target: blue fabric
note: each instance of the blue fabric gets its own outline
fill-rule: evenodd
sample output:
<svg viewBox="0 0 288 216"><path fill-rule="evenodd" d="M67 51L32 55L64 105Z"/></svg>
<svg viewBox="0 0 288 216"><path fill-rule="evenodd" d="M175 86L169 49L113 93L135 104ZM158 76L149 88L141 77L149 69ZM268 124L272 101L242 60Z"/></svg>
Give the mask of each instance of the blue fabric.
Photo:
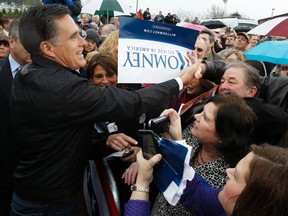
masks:
<svg viewBox="0 0 288 216"><path fill-rule="evenodd" d="M61 216L72 216L76 215L77 204L77 200L70 200L66 201L56 202L49 204L45 203L41 203L21 198L20 196L15 193L13 194L11 216L28 215L39 216L37 215L56 216L54 215Z"/></svg>
<svg viewBox="0 0 288 216"><path fill-rule="evenodd" d="M171 183L173 181L176 185L180 186L179 185L183 176L185 158L188 151L187 148L174 141L166 139L161 138L156 135L155 136L155 137L159 145L157 151L162 155L162 159L156 167L155 165L154 172L154 178L153 176L154 181L157 186L159 191L162 193L166 190Z"/></svg>
<svg viewBox="0 0 288 216"><path fill-rule="evenodd" d="M150 202L145 200L130 200L126 203L125 207L125 211L124 216L136 216L134 215L141 216L150 216Z"/></svg>
<svg viewBox="0 0 288 216"><path fill-rule="evenodd" d="M192 181L188 181L187 184L186 188L184 191L183 195L181 197L180 202L185 208L191 212L192 212L199 216L225 216L226 214L221 204L218 199L218 195L220 191L220 189L212 188L213 187L208 187L202 184L201 180L195 175L195 176Z"/></svg>
<svg viewBox="0 0 288 216"><path fill-rule="evenodd" d="M192 181L188 181L186 188L182 196L181 195L180 203L188 210L193 213L196 213L197 216L227 216L221 204L218 199L218 195L221 189L217 189L203 185L200 179L199 179L196 174ZM150 216L150 202L142 200L129 200L125 206L125 212L124 216L131 216L135 215L140 216Z"/></svg>
<svg viewBox="0 0 288 216"><path fill-rule="evenodd" d="M74 0L66 0L60 1L46 0L42 0L43 4L54 4L54 3L66 5L69 7L74 6L75 5L73 1Z"/></svg>
<svg viewBox="0 0 288 216"><path fill-rule="evenodd" d="M42 0L43 4L52 4L53 3L52 0Z"/></svg>
<svg viewBox="0 0 288 216"><path fill-rule="evenodd" d="M74 6L74 2L71 0L65 0L67 6L69 7Z"/></svg>
<svg viewBox="0 0 288 216"><path fill-rule="evenodd" d="M56 4L54 3L59 4L67 5L69 8L75 6L74 1L72 0L54 1L56 0L42 0L43 4ZM77 20L77 16L73 13L71 13L71 16L76 23Z"/></svg>
<svg viewBox="0 0 288 216"><path fill-rule="evenodd" d="M196 172L195 173L195 174L197 177L201 182L201 183L207 187L212 187L212 185L207 182L201 175Z"/></svg>

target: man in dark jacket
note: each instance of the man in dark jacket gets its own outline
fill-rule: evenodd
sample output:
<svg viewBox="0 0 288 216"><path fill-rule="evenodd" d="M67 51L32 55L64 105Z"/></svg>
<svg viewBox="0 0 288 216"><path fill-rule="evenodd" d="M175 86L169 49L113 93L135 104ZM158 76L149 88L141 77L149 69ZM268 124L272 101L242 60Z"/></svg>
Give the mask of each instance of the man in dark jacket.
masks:
<svg viewBox="0 0 288 216"><path fill-rule="evenodd" d="M170 13L168 13L164 18L164 23L175 25L177 24L176 21L175 17Z"/></svg>
<svg viewBox="0 0 288 216"><path fill-rule="evenodd" d="M203 78L212 81L217 84L220 84L218 91L220 93L233 92L244 98L249 106L253 109L258 119L251 135L251 138L254 143L261 143L266 142L275 145L281 145L280 141L283 139L288 129L288 115L287 111L288 93L288 79L271 77L260 77L259 72L253 67L243 62L233 63L228 65L223 61L211 61L213 62L206 61L201 64Z"/></svg>
<svg viewBox="0 0 288 216"><path fill-rule="evenodd" d="M151 14L149 10L149 8L148 8L144 11L143 16L144 20L151 20Z"/></svg>
<svg viewBox="0 0 288 216"><path fill-rule="evenodd" d="M10 105L9 107L10 99L10 95L11 87L13 79L18 71L19 67L31 62L30 56L28 52L24 49L19 39L19 20L14 20L11 25L9 30L9 34L10 54L6 59L5 57L3 64L0 68L0 116L1 121L0 126L0 177L0 215L10 215L10 206L12 198L13 188L13 180L12 175L15 163L15 158L13 152L13 136L11 132Z"/></svg>
<svg viewBox="0 0 288 216"><path fill-rule="evenodd" d="M163 24L164 20L164 14L163 16L162 11L159 11L159 14L154 17L154 21L157 22L162 22Z"/></svg>
<svg viewBox="0 0 288 216"><path fill-rule="evenodd" d="M78 27L69 15L69 9L56 3L51 5L43 5L32 8L21 18L20 27L20 38L24 47L31 55L32 63L23 67L14 80L11 93L11 114L17 152L17 164L14 172L15 190L12 201L12 211L16 214L33 214L49 212L50 215L76 215L79 207L84 169L88 159L93 157L95 153L89 150L91 138L90 129L92 122L115 121L138 117L143 113L169 102L171 98L177 95L182 87L187 85L194 75L199 63L184 69L180 76L172 80L133 92L130 92L113 87L101 88L95 87L89 80L79 77L77 70L86 64L82 53L85 39L80 36ZM132 147L127 143L122 149L129 149Z"/></svg>

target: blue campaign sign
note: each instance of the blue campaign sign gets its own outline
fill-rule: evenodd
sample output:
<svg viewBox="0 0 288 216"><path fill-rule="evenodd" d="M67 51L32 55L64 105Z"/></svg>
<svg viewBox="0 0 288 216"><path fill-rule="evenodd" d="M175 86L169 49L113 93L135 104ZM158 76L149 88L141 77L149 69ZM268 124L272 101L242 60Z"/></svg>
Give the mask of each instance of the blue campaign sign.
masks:
<svg viewBox="0 0 288 216"><path fill-rule="evenodd" d="M159 83L176 77L183 68L191 64L190 61L186 55L187 51L190 51L194 49L194 45L198 35L198 31L182 27L167 24L148 21L127 17L120 17L120 27L118 53L118 83Z"/></svg>
<svg viewBox="0 0 288 216"><path fill-rule="evenodd" d="M172 181L178 186L179 186L183 176L185 160L188 152L188 149L184 146L174 141L157 137L156 138L159 144L159 152L162 156L162 160L160 161L159 165L156 166L154 170L154 175L155 183L157 186L160 192L162 193L168 188Z"/></svg>

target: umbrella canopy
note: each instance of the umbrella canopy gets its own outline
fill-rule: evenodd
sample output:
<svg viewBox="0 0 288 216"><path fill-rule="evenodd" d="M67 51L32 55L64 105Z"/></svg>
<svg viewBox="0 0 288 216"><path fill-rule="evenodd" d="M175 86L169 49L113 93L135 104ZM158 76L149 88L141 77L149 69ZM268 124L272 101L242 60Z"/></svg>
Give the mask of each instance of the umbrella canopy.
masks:
<svg viewBox="0 0 288 216"><path fill-rule="evenodd" d="M235 28L234 26L234 30L238 33L239 32L247 32L251 30L253 28L250 26L237 26Z"/></svg>
<svg viewBox="0 0 288 216"><path fill-rule="evenodd" d="M202 29L207 29L207 27L206 26L189 23L185 23L187 24L182 25L183 27L193 29L199 31L204 30Z"/></svg>
<svg viewBox="0 0 288 216"><path fill-rule="evenodd" d="M189 23L185 23L187 24L182 25L182 27L189 28L200 32L200 31L204 29L208 29L206 26ZM214 31L210 29L209 30L213 33L216 37L216 35L215 31Z"/></svg>
<svg viewBox="0 0 288 216"><path fill-rule="evenodd" d="M82 9L81 13L86 13L94 15L95 14L107 14L108 16L127 15L131 15L133 12L132 8L128 5L122 0L92 0L86 4L82 7Z"/></svg>
<svg viewBox="0 0 288 216"><path fill-rule="evenodd" d="M281 41L266 41L259 44L244 53L244 54L248 60L253 60L264 61L273 63L278 64L288 64L288 40L285 40Z"/></svg>
<svg viewBox="0 0 288 216"><path fill-rule="evenodd" d="M226 26L227 25L222 22L218 20L208 20L207 21L203 21L203 22L199 24L202 25L203 25L210 29L214 29L221 28Z"/></svg>
<svg viewBox="0 0 288 216"><path fill-rule="evenodd" d="M288 37L288 18L287 16L285 17L281 17L275 18L271 20L265 22L254 28L247 33L249 34L255 34L273 36L281 36Z"/></svg>

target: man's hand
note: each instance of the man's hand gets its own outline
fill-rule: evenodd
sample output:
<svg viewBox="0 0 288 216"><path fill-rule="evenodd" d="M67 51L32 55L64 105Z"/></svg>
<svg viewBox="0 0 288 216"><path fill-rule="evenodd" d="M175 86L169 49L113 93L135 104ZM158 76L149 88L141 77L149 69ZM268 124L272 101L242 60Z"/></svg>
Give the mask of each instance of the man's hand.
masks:
<svg viewBox="0 0 288 216"><path fill-rule="evenodd" d="M117 133L119 134L113 134L109 136L105 144L114 150L119 151L125 150L126 149L127 151L131 149L131 144L133 145L137 145L138 142L131 137L126 135L122 133Z"/></svg>
<svg viewBox="0 0 288 216"><path fill-rule="evenodd" d="M140 147L136 147L132 146L130 150L131 152L133 149L134 153L133 154L127 157L123 158L121 158L121 160L127 162L131 162L131 163L136 161L136 156L140 149Z"/></svg>
<svg viewBox="0 0 288 216"><path fill-rule="evenodd" d="M201 59L197 61L191 66L189 66L183 69L179 75L179 76L182 81L184 86L188 86L190 83L192 79L200 79L195 77L195 74L199 74L200 73L201 75L201 69L200 65L202 60Z"/></svg>

